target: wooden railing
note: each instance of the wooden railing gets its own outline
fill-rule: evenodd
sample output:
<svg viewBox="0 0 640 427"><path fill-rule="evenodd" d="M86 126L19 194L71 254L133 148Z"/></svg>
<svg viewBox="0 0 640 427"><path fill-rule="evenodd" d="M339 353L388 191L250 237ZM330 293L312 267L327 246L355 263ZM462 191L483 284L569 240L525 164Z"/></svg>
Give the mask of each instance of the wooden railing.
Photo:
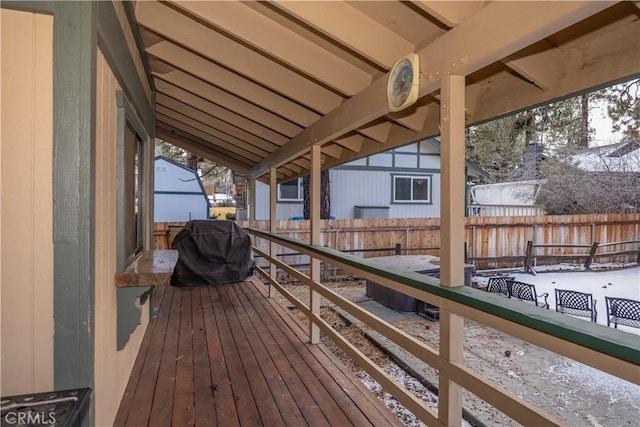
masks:
<svg viewBox="0 0 640 427"><path fill-rule="evenodd" d="M254 252L269 261L273 267L281 269L349 314L392 341L439 372L440 377L451 380L523 425L561 425L562 421L486 379L460 362L452 362L437 351L351 302L277 258L259 247L278 245L340 268L362 278L370 280L414 298L437 306L444 310L501 331L530 343L637 384L640 358L637 336L535 307L529 306L469 287L440 287L439 280L415 273L401 273L378 266L371 260L349 255L321 246L312 246L295 239L267 233L256 229L248 229L255 243ZM258 266L257 271L270 286L276 289L309 318L310 322L316 325L402 404L427 425L440 425L437 413L395 381L372 361L365 356L321 318L311 305L300 300L290 293L263 269ZM440 399L439 411L447 412L449 399Z"/></svg>

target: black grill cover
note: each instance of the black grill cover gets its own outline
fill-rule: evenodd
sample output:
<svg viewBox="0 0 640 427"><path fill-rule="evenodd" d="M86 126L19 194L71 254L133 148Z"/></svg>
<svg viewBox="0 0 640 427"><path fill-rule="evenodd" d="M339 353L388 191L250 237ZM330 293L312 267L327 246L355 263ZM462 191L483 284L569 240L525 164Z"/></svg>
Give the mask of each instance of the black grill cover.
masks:
<svg viewBox="0 0 640 427"><path fill-rule="evenodd" d="M186 223L184 227L173 239L172 248L178 251L179 257L170 283L175 286L190 286L224 284L242 281L253 274L254 264L251 252L251 243L250 238L234 221L216 220L194 220Z"/></svg>

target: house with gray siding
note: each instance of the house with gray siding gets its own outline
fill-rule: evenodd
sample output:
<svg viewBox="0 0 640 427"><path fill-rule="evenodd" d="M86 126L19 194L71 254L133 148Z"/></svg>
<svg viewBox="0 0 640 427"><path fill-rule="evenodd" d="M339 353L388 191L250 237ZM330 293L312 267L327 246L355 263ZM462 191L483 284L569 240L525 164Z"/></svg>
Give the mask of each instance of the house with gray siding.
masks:
<svg viewBox="0 0 640 427"><path fill-rule="evenodd" d="M401 147L362 158L330 169L331 216L337 219L360 218L407 218L440 217L440 142L433 137ZM278 220L294 219L303 217L303 200L302 177L278 184L276 214ZM269 185L256 181L256 220L269 220ZM470 162L466 162L467 180L480 180L489 177L485 171ZM241 219L244 212L238 211Z"/></svg>
<svg viewBox="0 0 640 427"><path fill-rule="evenodd" d="M154 161L155 168L154 181L154 222L188 221L208 218L210 204L200 178L197 172L162 156L157 156Z"/></svg>

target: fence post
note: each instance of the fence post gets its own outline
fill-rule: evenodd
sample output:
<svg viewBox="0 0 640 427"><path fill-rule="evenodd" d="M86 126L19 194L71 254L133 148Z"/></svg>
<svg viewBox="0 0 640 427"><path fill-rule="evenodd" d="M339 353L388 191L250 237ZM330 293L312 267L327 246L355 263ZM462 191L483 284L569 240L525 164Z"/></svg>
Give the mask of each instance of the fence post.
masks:
<svg viewBox="0 0 640 427"><path fill-rule="evenodd" d="M586 269L589 269L591 264L593 260L598 247L598 242L594 242L591 248L590 253L584 265L585 270Z"/></svg>
<svg viewBox="0 0 640 427"><path fill-rule="evenodd" d="M527 243L525 256L524 263L524 269L525 273L528 273L530 269L531 258L532 254L532 247L533 243L530 239Z"/></svg>

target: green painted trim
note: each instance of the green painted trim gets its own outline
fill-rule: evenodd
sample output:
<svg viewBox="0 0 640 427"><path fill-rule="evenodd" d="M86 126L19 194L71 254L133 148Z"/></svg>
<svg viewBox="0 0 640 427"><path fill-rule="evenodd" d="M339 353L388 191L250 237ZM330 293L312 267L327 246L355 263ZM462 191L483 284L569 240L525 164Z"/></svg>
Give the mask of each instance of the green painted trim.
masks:
<svg viewBox="0 0 640 427"><path fill-rule="evenodd" d="M306 244L298 240L265 232L257 229L248 229L252 234L308 251L379 276L482 311L549 335L574 343L622 360L640 365L640 350L637 336L612 328L596 324L537 307L531 306L466 286L452 287L439 286L439 280L414 272L400 272L391 268L380 267L375 261L347 254L325 247Z"/></svg>
<svg viewBox="0 0 640 427"><path fill-rule="evenodd" d="M155 125L155 112L152 104L153 100L148 98L132 57L112 2L101 1L96 3L98 12L98 44L111 68L127 96L131 100L137 111L147 135L154 135Z"/></svg>
<svg viewBox="0 0 640 427"><path fill-rule="evenodd" d="M175 195L193 195L204 196L206 200L206 195L202 192L191 192L171 191L154 191L154 194Z"/></svg>
<svg viewBox="0 0 640 427"><path fill-rule="evenodd" d="M391 167L369 166L340 166L333 169L340 170L369 171L397 172L407 173L412 174L439 174L441 173L440 169L427 169L415 168Z"/></svg>
<svg viewBox="0 0 640 427"><path fill-rule="evenodd" d="M50 14L50 15L54 13L54 1L7 1L3 0L0 4L0 7L3 8L22 11L35 13Z"/></svg>
<svg viewBox="0 0 640 427"><path fill-rule="evenodd" d="M54 293L54 388L58 390L94 386L95 262L95 166L97 9L95 2L54 2L53 48L53 151L53 200Z"/></svg>

